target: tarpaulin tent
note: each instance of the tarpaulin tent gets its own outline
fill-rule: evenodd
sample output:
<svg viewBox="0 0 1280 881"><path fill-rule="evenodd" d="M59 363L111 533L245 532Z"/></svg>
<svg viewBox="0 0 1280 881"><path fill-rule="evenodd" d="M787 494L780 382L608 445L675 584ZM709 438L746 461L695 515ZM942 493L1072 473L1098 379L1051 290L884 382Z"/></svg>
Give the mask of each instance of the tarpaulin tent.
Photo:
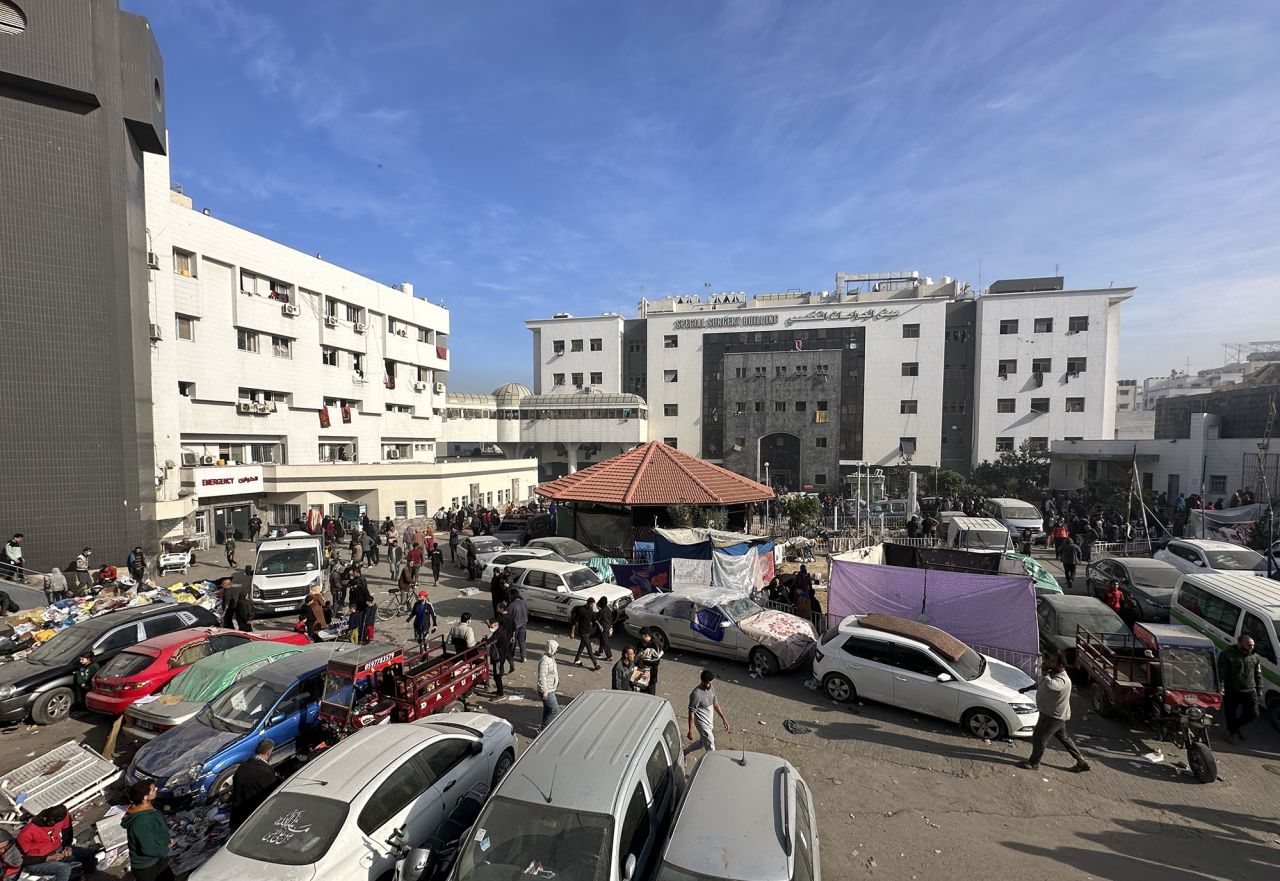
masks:
<svg viewBox="0 0 1280 881"><path fill-rule="evenodd" d="M713 586L745 595L759 589L767 580L763 575L771 569L774 541L767 537L697 528L677 529L657 528L655 532L654 560L672 560L672 584L676 591ZM768 558L762 566L760 561L763 556Z"/></svg>
<svg viewBox="0 0 1280 881"><path fill-rule="evenodd" d="M927 623L948 632L977 651L996 657L1035 675L1038 656L1038 627L1033 582L1028 576L991 575L890 566L872 562L855 562L850 554L832 557L827 610L833 623L849 615L875 612Z"/></svg>

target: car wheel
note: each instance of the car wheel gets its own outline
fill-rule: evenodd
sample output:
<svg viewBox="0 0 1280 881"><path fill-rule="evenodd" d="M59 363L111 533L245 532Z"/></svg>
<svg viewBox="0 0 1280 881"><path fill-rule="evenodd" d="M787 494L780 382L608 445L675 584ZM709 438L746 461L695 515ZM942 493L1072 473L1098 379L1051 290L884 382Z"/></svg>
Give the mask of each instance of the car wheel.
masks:
<svg viewBox="0 0 1280 881"><path fill-rule="evenodd" d="M1266 714L1273 727L1280 731L1280 696L1273 694L1268 698L1266 705Z"/></svg>
<svg viewBox="0 0 1280 881"><path fill-rule="evenodd" d="M1111 717L1114 713L1114 706L1111 700L1104 690L1098 683L1095 682L1090 685L1090 703L1093 710L1096 714L1105 717Z"/></svg>
<svg viewBox="0 0 1280 881"><path fill-rule="evenodd" d="M656 628L649 631L652 637L654 649L664 654L669 650L669 642L665 633L661 630Z"/></svg>
<svg viewBox="0 0 1280 881"><path fill-rule="evenodd" d="M780 668L780 664L776 656L770 650L760 647L753 649L749 657L749 668L759 676L764 677L776 675Z"/></svg>
<svg viewBox="0 0 1280 881"><path fill-rule="evenodd" d="M68 716L73 704L73 694L70 688L60 687L49 690L42 694L32 706L31 715L33 722L40 725L48 725L58 722Z"/></svg>
<svg viewBox="0 0 1280 881"><path fill-rule="evenodd" d="M229 798L232 788L234 775L239 766L233 766L220 773L213 783L209 790L208 801L212 803L224 798Z"/></svg>
<svg viewBox="0 0 1280 881"><path fill-rule="evenodd" d="M466 709L461 701L453 701L438 712L449 714L462 712Z"/></svg>
<svg viewBox="0 0 1280 881"><path fill-rule="evenodd" d="M499 758L496 764L491 782L490 792L494 791L513 765L515 760L514 752L510 749L506 749Z"/></svg>
<svg viewBox="0 0 1280 881"><path fill-rule="evenodd" d="M824 689L828 697L834 701L841 703L850 702L856 698L856 689L850 680L842 674L832 673L824 677L823 682Z"/></svg>
<svg viewBox="0 0 1280 881"><path fill-rule="evenodd" d="M988 740L1001 740L1007 737L1007 729L1005 723L994 711L981 707L966 710L961 719L961 725L965 732L977 738Z"/></svg>

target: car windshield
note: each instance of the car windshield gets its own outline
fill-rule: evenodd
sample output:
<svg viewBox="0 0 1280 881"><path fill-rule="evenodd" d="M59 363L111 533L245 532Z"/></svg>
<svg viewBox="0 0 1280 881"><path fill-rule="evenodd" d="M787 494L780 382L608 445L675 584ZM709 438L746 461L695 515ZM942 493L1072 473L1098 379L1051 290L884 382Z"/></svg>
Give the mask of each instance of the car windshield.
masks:
<svg viewBox="0 0 1280 881"><path fill-rule="evenodd" d="M1100 635L1105 634L1128 634L1128 629L1120 618L1112 611L1099 603L1098 608L1080 609L1072 609L1060 612L1058 616L1058 631L1060 635L1075 637L1078 626L1082 626L1092 633Z"/></svg>
<svg viewBox="0 0 1280 881"><path fill-rule="evenodd" d="M610 877L613 820L610 816L496 797L487 804L462 848L453 881L515 881L526 878L553 878L557 881L591 881Z"/></svg>
<svg viewBox="0 0 1280 881"><path fill-rule="evenodd" d="M498 532L521 532L527 527L527 520L519 519L503 519L498 528Z"/></svg>
<svg viewBox="0 0 1280 881"><path fill-rule="evenodd" d="M352 677L345 673L327 672L324 678L324 685L321 702L340 706L349 709L351 705L354 691Z"/></svg>
<svg viewBox="0 0 1280 881"><path fill-rule="evenodd" d="M1041 515L1033 506L1005 506L1001 509L1003 518L1007 520L1041 520Z"/></svg>
<svg viewBox="0 0 1280 881"><path fill-rule="evenodd" d="M1128 570L1131 581L1136 585L1164 589L1173 589L1182 573L1174 567L1163 567L1139 568Z"/></svg>
<svg viewBox="0 0 1280 881"><path fill-rule="evenodd" d="M313 571L317 568L318 554L314 547L267 550L260 552L254 567L255 574L268 575L277 575L296 574Z"/></svg>
<svg viewBox="0 0 1280 881"><path fill-rule="evenodd" d="M1009 533L1005 530L971 530L962 530L960 545L962 547L985 549L1004 549L1009 543Z"/></svg>
<svg viewBox="0 0 1280 881"><path fill-rule="evenodd" d="M120 678L132 676L142 671L152 664L156 660L152 656L126 651L109 660L99 671L96 675L103 678Z"/></svg>
<svg viewBox="0 0 1280 881"><path fill-rule="evenodd" d="M1162 647L1160 651L1160 660L1162 683L1166 688L1185 691L1208 693L1218 693L1214 656L1212 650L1180 647Z"/></svg>
<svg viewBox="0 0 1280 881"><path fill-rule="evenodd" d="M958 660L951 661L950 664L954 671L965 680L970 681L974 680L981 676L986 666L985 658L970 648L966 648Z"/></svg>
<svg viewBox="0 0 1280 881"><path fill-rule="evenodd" d="M567 572L564 576L570 589L574 592L597 586L603 583L600 577L592 570L584 568Z"/></svg>
<svg viewBox="0 0 1280 881"><path fill-rule="evenodd" d="M325 856L347 817L349 805L340 800L295 792L279 792L267 799L231 837L226 844L227 850L238 856L264 863L294 866L313 864Z"/></svg>
<svg viewBox="0 0 1280 881"><path fill-rule="evenodd" d="M244 733L253 729L275 705L281 694L276 686L256 679L251 679L239 683L217 700L207 706L200 714L201 721L209 727L220 731Z"/></svg>
<svg viewBox="0 0 1280 881"><path fill-rule="evenodd" d="M29 663L44 666L55 666L70 663L76 660L80 652L89 648L102 631L95 629L80 629L73 626L59 633L34 649L26 658Z"/></svg>
<svg viewBox="0 0 1280 881"><path fill-rule="evenodd" d="M720 608L736 623L764 611L762 607L750 599L740 598L720 604Z"/></svg>
<svg viewBox="0 0 1280 881"><path fill-rule="evenodd" d="M549 547L566 556L582 554L593 554L594 552L576 540L565 538L555 539L554 543L543 545L542 546Z"/></svg>
<svg viewBox="0 0 1280 881"><path fill-rule="evenodd" d="M1209 562L1210 567L1216 570L1251 570L1264 568L1264 560L1262 555L1252 550L1242 548L1229 550L1204 550L1205 555Z"/></svg>

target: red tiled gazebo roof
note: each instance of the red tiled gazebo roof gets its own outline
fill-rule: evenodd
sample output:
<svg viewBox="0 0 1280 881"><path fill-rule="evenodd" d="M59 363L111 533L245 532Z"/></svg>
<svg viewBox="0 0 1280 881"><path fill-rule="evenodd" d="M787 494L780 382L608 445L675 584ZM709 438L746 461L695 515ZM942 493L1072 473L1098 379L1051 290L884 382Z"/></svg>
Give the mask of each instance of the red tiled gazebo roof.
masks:
<svg viewBox="0 0 1280 881"><path fill-rule="evenodd" d="M535 491L538 495L559 501L579 501L634 506L662 506L674 504L707 505L727 505L771 499L774 494L768 487L716 465L704 461L658 441L651 441L634 449L574 473L538 486Z"/></svg>

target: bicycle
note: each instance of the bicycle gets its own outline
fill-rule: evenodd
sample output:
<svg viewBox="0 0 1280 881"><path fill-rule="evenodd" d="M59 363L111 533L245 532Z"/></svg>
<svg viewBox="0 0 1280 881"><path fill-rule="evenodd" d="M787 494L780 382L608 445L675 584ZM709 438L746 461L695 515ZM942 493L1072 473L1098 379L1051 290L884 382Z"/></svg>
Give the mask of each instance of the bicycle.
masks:
<svg viewBox="0 0 1280 881"><path fill-rule="evenodd" d="M412 609L409 595L404 594L397 586L387 589L388 601L377 605L376 618L381 621L387 621L398 616L405 618Z"/></svg>

